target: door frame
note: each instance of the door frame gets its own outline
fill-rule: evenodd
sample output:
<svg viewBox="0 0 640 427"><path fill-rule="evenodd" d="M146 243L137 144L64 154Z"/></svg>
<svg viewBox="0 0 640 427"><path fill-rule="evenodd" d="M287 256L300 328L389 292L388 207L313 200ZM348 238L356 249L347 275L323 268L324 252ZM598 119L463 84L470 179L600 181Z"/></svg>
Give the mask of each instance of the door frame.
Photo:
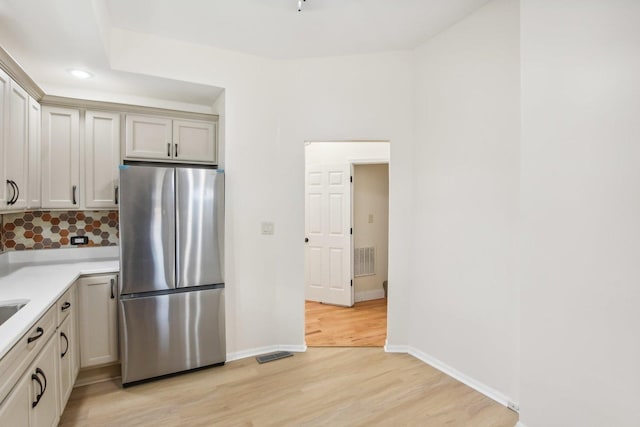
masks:
<svg viewBox="0 0 640 427"><path fill-rule="evenodd" d="M305 185L304 210L305 236L307 233L306 225L307 221L306 217L307 213L306 186L307 164L307 154L306 147L313 143L333 143L337 144L344 143L384 143L390 148L385 158L350 156L345 160L349 165L351 178L353 175L355 165L365 165L386 164L391 166L390 144L390 140L346 140L306 140L304 143L304 169ZM307 250L306 244L304 247L305 252L304 257L304 271L305 279L303 282L303 307L306 300L306 278L308 266L306 249ZM353 254L354 238L354 234L350 235L350 260L351 280L354 280L353 273L353 267L354 258ZM354 219L353 214L354 192L352 186L351 190L350 205L349 204L351 226L352 228ZM355 304L355 286L351 286L351 298L352 304ZM306 326L306 312L303 317L303 331ZM389 309L387 305L387 317Z"/></svg>

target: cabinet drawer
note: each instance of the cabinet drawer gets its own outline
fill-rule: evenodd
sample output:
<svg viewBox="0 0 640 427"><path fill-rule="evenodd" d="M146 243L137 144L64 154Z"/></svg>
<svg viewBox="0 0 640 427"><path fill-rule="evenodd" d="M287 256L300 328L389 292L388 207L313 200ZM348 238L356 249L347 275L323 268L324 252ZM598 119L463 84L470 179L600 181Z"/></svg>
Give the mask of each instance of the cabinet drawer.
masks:
<svg viewBox="0 0 640 427"><path fill-rule="evenodd" d="M74 286L72 286L58 299L57 304L57 320L56 325L59 326L68 316L71 311L75 309Z"/></svg>
<svg viewBox="0 0 640 427"><path fill-rule="evenodd" d="M4 399L18 379L27 367L33 360L54 333L56 328L56 318L57 304L54 304L14 346L0 361L0 377L2 380L0 383L0 402Z"/></svg>

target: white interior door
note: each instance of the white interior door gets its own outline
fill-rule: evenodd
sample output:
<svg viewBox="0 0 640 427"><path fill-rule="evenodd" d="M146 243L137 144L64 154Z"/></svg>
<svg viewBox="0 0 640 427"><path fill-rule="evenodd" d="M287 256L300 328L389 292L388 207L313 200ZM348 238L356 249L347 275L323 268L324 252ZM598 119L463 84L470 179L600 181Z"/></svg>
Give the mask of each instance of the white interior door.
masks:
<svg viewBox="0 0 640 427"><path fill-rule="evenodd" d="M337 165L307 165L305 182L306 200L306 261L305 268L306 296L308 300L344 306L353 306L353 298L351 255L351 164L346 163Z"/></svg>

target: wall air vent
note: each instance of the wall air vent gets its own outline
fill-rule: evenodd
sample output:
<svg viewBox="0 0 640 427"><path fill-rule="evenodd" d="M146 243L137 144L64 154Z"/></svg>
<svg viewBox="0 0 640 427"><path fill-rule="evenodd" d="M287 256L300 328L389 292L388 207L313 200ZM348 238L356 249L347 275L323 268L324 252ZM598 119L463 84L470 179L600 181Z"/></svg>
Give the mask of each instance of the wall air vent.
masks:
<svg viewBox="0 0 640 427"><path fill-rule="evenodd" d="M372 245L368 247L354 248L354 276L357 277L364 276L375 275L375 249Z"/></svg>

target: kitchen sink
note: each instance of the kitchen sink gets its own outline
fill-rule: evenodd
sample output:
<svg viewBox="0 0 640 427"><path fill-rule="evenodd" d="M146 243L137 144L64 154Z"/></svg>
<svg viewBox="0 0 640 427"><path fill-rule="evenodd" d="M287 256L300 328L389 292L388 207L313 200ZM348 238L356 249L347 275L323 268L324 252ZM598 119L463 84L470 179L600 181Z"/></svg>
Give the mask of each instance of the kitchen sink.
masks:
<svg viewBox="0 0 640 427"><path fill-rule="evenodd" d="M26 305L30 301L26 300L17 300L15 301L3 301L5 302L0 301L0 325L1 325Z"/></svg>

